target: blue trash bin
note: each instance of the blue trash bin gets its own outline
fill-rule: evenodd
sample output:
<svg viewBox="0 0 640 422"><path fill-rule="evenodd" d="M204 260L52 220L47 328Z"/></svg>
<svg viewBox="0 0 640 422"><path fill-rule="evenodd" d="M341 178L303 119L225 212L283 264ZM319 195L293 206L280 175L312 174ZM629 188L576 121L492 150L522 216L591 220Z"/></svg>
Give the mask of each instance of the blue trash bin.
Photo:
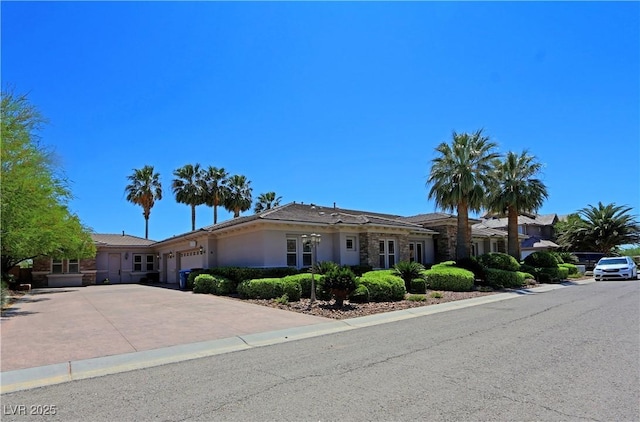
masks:
<svg viewBox="0 0 640 422"><path fill-rule="evenodd" d="M188 278L191 271L192 270L180 270L179 273L179 288L182 290L186 290Z"/></svg>

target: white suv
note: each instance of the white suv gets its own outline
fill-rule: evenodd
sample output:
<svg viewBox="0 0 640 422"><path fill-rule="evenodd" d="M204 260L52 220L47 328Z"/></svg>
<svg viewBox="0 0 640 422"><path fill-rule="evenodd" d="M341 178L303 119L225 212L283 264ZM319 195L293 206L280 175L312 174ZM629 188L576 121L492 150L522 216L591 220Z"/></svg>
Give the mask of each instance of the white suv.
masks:
<svg viewBox="0 0 640 422"><path fill-rule="evenodd" d="M624 279L637 280L637 266L633 260L627 256L622 257L604 257L599 260L594 269L593 274L596 281L608 279Z"/></svg>

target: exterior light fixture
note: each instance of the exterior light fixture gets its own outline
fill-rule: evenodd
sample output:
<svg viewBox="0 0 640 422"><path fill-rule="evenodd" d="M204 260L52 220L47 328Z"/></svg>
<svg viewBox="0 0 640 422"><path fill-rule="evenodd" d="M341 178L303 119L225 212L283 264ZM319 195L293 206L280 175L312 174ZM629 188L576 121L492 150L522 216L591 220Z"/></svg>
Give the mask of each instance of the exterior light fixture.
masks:
<svg viewBox="0 0 640 422"><path fill-rule="evenodd" d="M172 259L174 255L173 256L173 251L170 251L168 256L169 256L170 259Z"/></svg>
<svg viewBox="0 0 640 422"><path fill-rule="evenodd" d="M200 254L204 254L204 250L203 246L200 246L199 251Z"/></svg>
<svg viewBox="0 0 640 422"><path fill-rule="evenodd" d="M125 252L124 256L125 260L128 260L129 254L128 252Z"/></svg>

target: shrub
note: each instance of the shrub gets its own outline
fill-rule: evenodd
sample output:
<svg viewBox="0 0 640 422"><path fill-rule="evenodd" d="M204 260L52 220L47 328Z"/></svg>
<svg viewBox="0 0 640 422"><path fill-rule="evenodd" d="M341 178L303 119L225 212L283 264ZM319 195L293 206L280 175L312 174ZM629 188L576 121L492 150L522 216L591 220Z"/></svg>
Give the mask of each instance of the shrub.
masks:
<svg viewBox="0 0 640 422"><path fill-rule="evenodd" d="M423 301L426 301L426 297L425 294L412 294L408 296L406 300L411 301L419 302Z"/></svg>
<svg viewBox="0 0 640 422"><path fill-rule="evenodd" d="M322 261L315 264L314 269L315 273L320 274L326 274L331 271L336 269L340 266L334 262L330 261Z"/></svg>
<svg viewBox="0 0 640 422"><path fill-rule="evenodd" d="M556 259L552 253L547 251L537 251L525 257L524 263L530 266L537 268L557 268L558 263Z"/></svg>
<svg viewBox="0 0 640 422"><path fill-rule="evenodd" d="M356 285L355 281L356 277L352 270L347 267L340 267L329 271L325 276L324 284L324 288L330 291L335 298L337 306L343 306L343 300L356 289Z"/></svg>
<svg viewBox="0 0 640 422"><path fill-rule="evenodd" d="M558 267L559 272L559 276L560 280L565 280L568 278L569 274L569 269L565 267Z"/></svg>
<svg viewBox="0 0 640 422"><path fill-rule="evenodd" d="M208 274L199 274L194 278L193 287L193 292L196 293L212 294L216 292L216 279L212 275Z"/></svg>
<svg viewBox="0 0 640 422"><path fill-rule="evenodd" d="M520 272L510 271L499 269L491 268L486 269L487 279L487 284L492 287L499 288L505 287L506 288L521 287L524 285L525 279L524 273Z"/></svg>
<svg viewBox="0 0 640 422"><path fill-rule="evenodd" d="M432 291L429 296L432 298L438 298L436 299L443 298L443 293L435 291Z"/></svg>
<svg viewBox="0 0 640 422"><path fill-rule="evenodd" d="M275 278L265 278L261 279L245 280L238 285L238 292L241 297L252 299L272 299L280 296L284 293L283 284L280 283L281 279Z"/></svg>
<svg viewBox="0 0 640 422"><path fill-rule="evenodd" d="M431 268L449 267L454 266L456 265L455 261L446 261L436 264L434 264Z"/></svg>
<svg viewBox="0 0 640 422"><path fill-rule="evenodd" d="M369 272L373 270L373 267L369 265L353 265L349 267L354 273L357 277L361 277L364 273Z"/></svg>
<svg viewBox="0 0 640 422"><path fill-rule="evenodd" d="M431 269L424 272L426 278L427 288L434 290L461 291L468 291L472 289L474 282L474 276L472 272L461 268L446 266L433 266Z"/></svg>
<svg viewBox="0 0 640 422"><path fill-rule="evenodd" d="M288 296L286 293L281 296L275 299L275 302L279 304L287 305L289 302Z"/></svg>
<svg viewBox="0 0 640 422"><path fill-rule="evenodd" d="M478 257L478 262L487 268L497 269L501 270L510 271L516 271L520 270L520 265L518 261L513 257L507 254L498 252L493 252L491 253L485 254Z"/></svg>
<svg viewBox="0 0 640 422"><path fill-rule="evenodd" d="M486 279L485 268L476 258L471 256L472 257L463 258L456 261L456 267L462 268L471 271L474 275L474 279L483 281Z"/></svg>
<svg viewBox="0 0 640 422"><path fill-rule="evenodd" d="M8 304L10 295L9 296L9 291L8 284L4 281L1 282L0 291L0 307L4 308L7 304Z"/></svg>
<svg viewBox="0 0 640 422"><path fill-rule="evenodd" d="M557 283L563 280L560 268L556 266L555 268L551 268L547 267L537 268L535 273L537 281L543 283Z"/></svg>
<svg viewBox="0 0 640 422"><path fill-rule="evenodd" d="M311 289L311 273L299 273L301 274L287 276L283 278L283 281L288 282L294 282L299 284L301 288L301 297L308 298L310 297ZM316 286L316 297L318 297L320 293L321 287L323 285L322 281L324 276L315 273L314 278Z"/></svg>
<svg viewBox="0 0 640 422"><path fill-rule="evenodd" d="M412 280L417 279L423 278L422 273L425 269L423 265L417 262L401 261L394 265L393 274L399 276L404 282L406 291L410 291L412 288Z"/></svg>
<svg viewBox="0 0 640 422"><path fill-rule="evenodd" d="M564 264L559 264L559 267L562 268L566 268L568 271L567 276L575 275L578 274L578 269L576 265L569 263L562 263Z"/></svg>
<svg viewBox="0 0 640 422"><path fill-rule="evenodd" d="M365 285L359 284L349 297L349 301L353 303L365 303L369 302L370 298L369 291Z"/></svg>
<svg viewBox="0 0 640 422"><path fill-rule="evenodd" d="M426 291L426 282L424 278L421 278L417 279L413 279L411 282L411 287L410 292L415 293L425 293Z"/></svg>
<svg viewBox="0 0 640 422"><path fill-rule="evenodd" d="M577 256L570 252L554 252L554 255L562 260L562 263L574 264L578 264L579 260Z"/></svg>
<svg viewBox="0 0 640 422"><path fill-rule="evenodd" d="M532 273L519 271L518 273L522 274L522 275L524 278L524 280L528 280L527 279L531 280L535 280L535 276Z"/></svg>
<svg viewBox="0 0 640 422"><path fill-rule="evenodd" d="M403 300L406 292L403 280L399 277L392 274L392 270L377 270L364 273L360 279L360 284L365 285L369 291L370 295L370 300L374 302L394 301Z"/></svg>
<svg viewBox="0 0 640 422"><path fill-rule="evenodd" d="M301 296L301 284L296 280L286 278L286 277L279 280L278 284L282 285L282 289L284 293L287 297L289 301L295 302L300 300Z"/></svg>

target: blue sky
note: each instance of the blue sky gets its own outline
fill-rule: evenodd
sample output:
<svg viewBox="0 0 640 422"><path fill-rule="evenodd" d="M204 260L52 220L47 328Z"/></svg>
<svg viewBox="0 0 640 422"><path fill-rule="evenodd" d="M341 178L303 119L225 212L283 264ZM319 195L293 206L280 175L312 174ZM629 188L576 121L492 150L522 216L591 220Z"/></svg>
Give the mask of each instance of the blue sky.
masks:
<svg viewBox="0 0 640 422"><path fill-rule="evenodd" d="M27 95L51 122L40 133L43 143L55 149L75 197L70 206L95 232L145 235L142 210L125 200L126 175L149 163L160 173L165 195L151 211L149 238L158 240L190 230L190 208L176 202L170 188L173 170L190 162L223 167L232 174L244 174L252 183L254 195L273 190L287 203L293 201L407 215L438 211L425 186L437 144L450 141L452 133L483 129L499 146L500 152L529 150L545 165L541 177L551 195L539 212L566 214L599 202L632 205L637 216L640 205L640 6L639 2L522 2L404 2L299 2L1 2L2 84ZM197 227L212 224L212 209L201 205L197 210ZM222 208L218 221L232 217Z"/></svg>

